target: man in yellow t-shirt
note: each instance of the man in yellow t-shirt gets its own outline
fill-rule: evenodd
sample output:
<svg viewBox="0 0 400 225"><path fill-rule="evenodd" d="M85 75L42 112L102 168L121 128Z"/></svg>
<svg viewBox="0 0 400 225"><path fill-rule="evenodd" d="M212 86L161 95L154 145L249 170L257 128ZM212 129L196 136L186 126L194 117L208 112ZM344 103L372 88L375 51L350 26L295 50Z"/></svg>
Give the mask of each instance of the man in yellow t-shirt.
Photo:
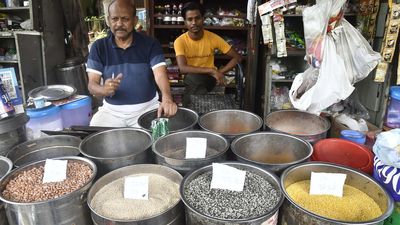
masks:
<svg viewBox="0 0 400 225"><path fill-rule="evenodd" d="M185 22L185 25L188 31L177 38L174 43L174 47L176 55L177 63L181 73L185 75L184 84L185 82L185 91L183 101L184 106L188 105L190 95L205 94L213 89L217 83L217 85L224 85L224 74L229 71L241 61L241 56L225 41L217 35L204 29L203 25L204 19L204 9L199 3L193 2L188 2L183 7L181 12ZM231 57L231 59L226 65L219 69L214 64L214 55L215 49L219 49L222 53Z"/></svg>

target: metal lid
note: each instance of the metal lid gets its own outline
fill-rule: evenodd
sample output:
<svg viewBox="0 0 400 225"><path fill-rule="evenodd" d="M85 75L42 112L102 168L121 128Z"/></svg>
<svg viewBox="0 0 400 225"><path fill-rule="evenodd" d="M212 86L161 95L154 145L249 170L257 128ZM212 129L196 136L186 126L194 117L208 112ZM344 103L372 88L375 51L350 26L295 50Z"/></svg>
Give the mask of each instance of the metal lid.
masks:
<svg viewBox="0 0 400 225"><path fill-rule="evenodd" d="M71 86L65 85L50 85L46 86L43 86L36 88L32 90L28 93L28 96L32 98L42 97L46 100L53 101L62 99L67 98L75 94L77 90L76 89L76 88Z"/></svg>
<svg viewBox="0 0 400 225"><path fill-rule="evenodd" d="M29 118L25 113L21 113L10 117L5 118L1 120L0 121L0 134L6 133L10 131L15 130L26 124L29 120Z"/></svg>

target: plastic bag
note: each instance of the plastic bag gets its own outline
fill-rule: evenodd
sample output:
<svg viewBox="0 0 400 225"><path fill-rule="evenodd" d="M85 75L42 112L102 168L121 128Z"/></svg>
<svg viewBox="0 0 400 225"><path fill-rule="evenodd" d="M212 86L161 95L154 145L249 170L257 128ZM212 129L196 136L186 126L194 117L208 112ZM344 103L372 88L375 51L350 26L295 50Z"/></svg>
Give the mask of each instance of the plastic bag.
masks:
<svg viewBox="0 0 400 225"><path fill-rule="evenodd" d="M312 113L317 114L331 105L341 100L345 99L353 92L354 88L349 81L346 75L344 62L336 51L336 47L332 37L327 36L325 42L324 60L322 61L321 68L317 69L310 67L303 73L296 76L291 87L289 95L291 101L294 107L300 110L305 110ZM311 81L317 79L314 85Z"/></svg>
<svg viewBox="0 0 400 225"><path fill-rule="evenodd" d="M373 147L373 150L375 154L384 164L400 168L400 129L394 129L389 131L380 133L377 137L377 139Z"/></svg>
<svg viewBox="0 0 400 225"><path fill-rule="evenodd" d="M311 7L307 7L303 12L303 18L304 30L306 46L306 59L309 64L310 65L315 68L320 68L322 62L325 49L325 39L327 31L329 26L335 26L335 24L329 24L337 22L336 20L330 21L331 17L336 17L343 9L346 0L338 0L332 1L322 0L318 0L316 5ZM339 17L335 19L340 19L340 15Z"/></svg>
<svg viewBox="0 0 400 225"><path fill-rule="evenodd" d="M369 44L357 29L352 26L346 19L342 19L341 24L341 29L335 29L337 34L338 31L341 33L337 36L333 36L336 42L337 50L340 56L344 59L347 72L351 83L353 84L367 77L370 72L377 66L381 57L379 53L374 51Z"/></svg>

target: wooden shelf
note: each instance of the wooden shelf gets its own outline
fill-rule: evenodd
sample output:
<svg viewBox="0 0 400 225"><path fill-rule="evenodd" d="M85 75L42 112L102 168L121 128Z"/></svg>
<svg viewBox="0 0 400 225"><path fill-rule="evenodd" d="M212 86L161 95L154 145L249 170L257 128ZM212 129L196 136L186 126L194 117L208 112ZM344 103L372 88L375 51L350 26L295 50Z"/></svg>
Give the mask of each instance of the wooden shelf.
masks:
<svg viewBox="0 0 400 225"><path fill-rule="evenodd" d="M232 26L204 26L205 29L210 30L246 30L249 28L246 26L242 27ZM185 29L187 28L183 25L154 25L154 28L157 29Z"/></svg>
<svg viewBox="0 0 400 225"><path fill-rule="evenodd" d="M14 36L13 32L0 32L0 38L14 38Z"/></svg>
<svg viewBox="0 0 400 225"><path fill-rule="evenodd" d="M270 82L277 83L281 82L284 83L291 83L295 80L291 79L280 79L282 80L278 79L272 79L272 81Z"/></svg>
<svg viewBox="0 0 400 225"><path fill-rule="evenodd" d="M304 56L306 54L306 50L304 49L298 49L288 48L287 50L287 54L288 58L290 56ZM270 55L276 56L276 53L272 54L271 53L270 48L268 51L269 56Z"/></svg>
<svg viewBox="0 0 400 225"><path fill-rule="evenodd" d="M17 64L18 62L18 60L0 60L0 64Z"/></svg>
<svg viewBox="0 0 400 225"><path fill-rule="evenodd" d="M209 18L213 17L218 18L229 18L246 19L247 17L244 13L244 15L237 16L221 15L223 16L219 15L209 15L203 17L205 18ZM172 16L178 17L180 15L173 15L167 14L169 15L161 14L156 14L152 17L156 18L161 17L163 18L167 16L171 17Z"/></svg>
<svg viewBox="0 0 400 225"><path fill-rule="evenodd" d="M29 6L27 7L4 7L0 8L0 12L4 12L17 11L27 11L25 10L29 11Z"/></svg>
<svg viewBox="0 0 400 225"><path fill-rule="evenodd" d="M284 17L302 17L302 14L283 14ZM358 16L357 15L357 13L347 13L343 16L348 17Z"/></svg>

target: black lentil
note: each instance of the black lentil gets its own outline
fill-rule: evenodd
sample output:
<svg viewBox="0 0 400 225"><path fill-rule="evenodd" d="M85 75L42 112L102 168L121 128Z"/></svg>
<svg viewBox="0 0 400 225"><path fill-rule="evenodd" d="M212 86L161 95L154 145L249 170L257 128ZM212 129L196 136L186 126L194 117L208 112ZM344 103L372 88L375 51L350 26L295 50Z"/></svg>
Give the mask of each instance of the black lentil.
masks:
<svg viewBox="0 0 400 225"><path fill-rule="evenodd" d="M252 172L247 171L244 188L242 192L218 189L210 189L210 187L212 176L212 171L210 171L200 175L191 181L185 186L184 193L188 203L196 209L208 216L220 219L250 219L260 216L269 212L278 204L281 194L278 190L269 183L266 179L259 175Z"/></svg>

